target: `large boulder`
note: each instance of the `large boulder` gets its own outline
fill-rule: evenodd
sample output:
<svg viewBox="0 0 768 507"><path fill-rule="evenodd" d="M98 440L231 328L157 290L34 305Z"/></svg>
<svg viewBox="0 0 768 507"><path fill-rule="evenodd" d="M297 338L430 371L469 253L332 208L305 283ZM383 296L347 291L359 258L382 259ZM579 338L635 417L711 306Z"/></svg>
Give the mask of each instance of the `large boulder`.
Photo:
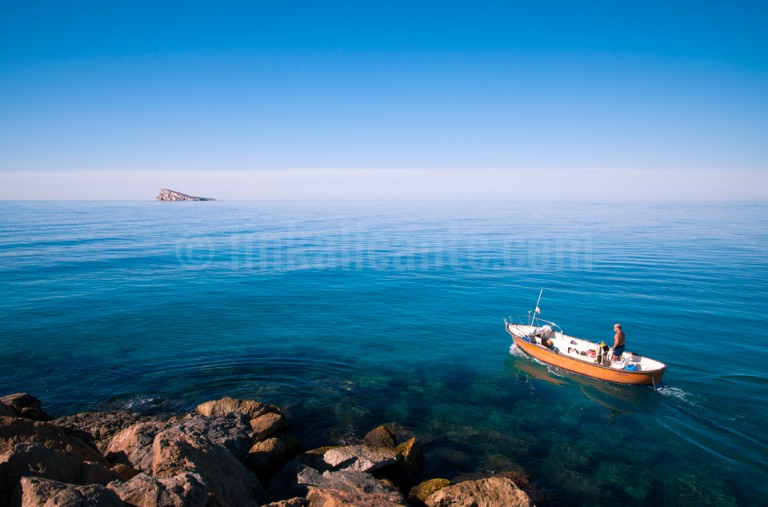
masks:
<svg viewBox="0 0 768 507"><path fill-rule="evenodd" d="M428 507L496 507L500 506L511 507L534 507L533 503L526 493L522 490L510 479L502 477L493 477L483 479L467 481L444 487L433 493L424 500L424 504Z"/></svg>
<svg viewBox="0 0 768 507"><path fill-rule="evenodd" d="M245 465L256 474L258 478L264 480L278 471L294 456L298 453L302 445L300 441L294 438L283 435L279 435L255 443L248 452L244 461Z"/></svg>
<svg viewBox="0 0 768 507"><path fill-rule="evenodd" d="M49 421L54 418L42 409L41 402L35 397L27 393L15 393L0 397L0 404L3 408L0 414L9 416L15 414L16 416L39 421Z"/></svg>
<svg viewBox="0 0 768 507"><path fill-rule="evenodd" d="M424 507L425 503L424 502L428 497L437 491L452 484L450 480L442 478L434 478L422 482L417 485L412 487L407 497L407 500L409 504L420 507Z"/></svg>
<svg viewBox="0 0 768 507"><path fill-rule="evenodd" d="M74 484L100 484L104 485L117 478L115 473L100 463L84 462L60 450L50 448L38 443L18 444L12 449L0 455L0 490L7 491L13 488L18 480L24 476L37 476Z"/></svg>
<svg viewBox="0 0 768 507"><path fill-rule="evenodd" d="M34 421L29 419L4 417L0 419L0 505L5 505L22 476L38 476L69 483L84 484L94 483L105 484L119 476L110 469L110 465L98 451L77 438L67 435L64 430L48 422Z"/></svg>
<svg viewBox="0 0 768 507"><path fill-rule="evenodd" d="M114 435L106 449L106 458L112 462L127 463L139 472L151 473L153 457L152 452L155 436L166 428L166 423L159 421L148 421L132 425Z"/></svg>
<svg viewBox="0 0 768 507"><path fill-rule="evenodd" d="M246 418L252 429L254 441L259 441L273 436L285 423L283 415L278 407L253 400L243 400L227 397L206 402L197 406L195 410L197 414L208 417L219 415L224 416L235 414L239 414Z"/></svg>
<svg viewBox="0 0 768 507"><path fill-rule="evenodd" d="M350 445L348 446L333 447L325 451L322 455L321 461L325 466L320 467L325 470L347 470L365 472L370 472L389 465L395 464L398 460L397 453L394 449L384 448L373 448L362 445Z"/></svg>
<svg viewBox="0 0 768 507"><path fill-rule="evenodd" d="M185 472L198 473L208 488L210 506L255 506L266 502L266 495L262 487L255 477L231 452L201 436L188 433L178 426L164 430L155 437L153 447L152 475L158 478L171 478Z"/></svg>
<svg viewBox="0 0 768 507"><path fill-rule="evenodd" d="M243 460L251 447L252 440L249 426L247 420L241 414L230 413L207 416L192 415L186 418L175 428L180 432L196 437L201 437L214 444L223 447L233 453L237 458Z"/></svg>
<svg viewBox="0 0 768 507"><path fill-rule="evenodd" d="M19 444L39 443L49 448L59 450L80 460L108 464L101 453L78 438L67 434L63 429L49 422L34 421L29 419L2 417L0 421L0 453L4 453L12 449Z"/></svg>
<svg viewBox="0 0 768 507"><path fill-rule="evenodd" d="M398 486L402 492L406 493L421 480L424 468L424 458L417 438L397 423L389 423L375 428L365 435L363 444L369 447L381 449L394 449L397 457L396 463L383 467L374 474L378 478L389 480Z"/></svg>
<svg viewBox="0 0 768 507"><path fill-rule="evenodd" d="M115 493L100 485L74 485L37 477L23 477L16 492L12 505L17 507L124 507L123 503Z"/></svg>
<svg viewBox="0 0 768 507"><path fill-rule="evenodd" d="M417 439L414 437L409 440L398 445L395 450L397 460L394 464L382 468L373 474L379 478L387 479L398 486L402 492L407 493L414 485L418 484L422 477L425 464L424 457L422 453Z"/></svg>
<svg viewBox="0 0 768 507"><path fill-rule="evenodd" d="M196 407L195 412L202 416L223 415L234 413L240 414L244 416L249 420L254 419L266 413L272 412L279 413L280 409L276 406L267 404L253 400L243 400L226 397L218 400L212 400L201 404Z"/></svg>
<svg viewBox="0 0 768 507"><path fill-rule="evenodd" d="M68 434L77 436L95 447L101 452L106 453L111 440L115 435L126 428L141 422L160 421L161 417L149 416L121 410L107 412L84 412L73 415L57 418L54 423L63 428Z"/></svg>
<svg viewBox="0 0 768 507"><path fill-rule="evenodd" d="M297 459L285 466L281 472L274 477L270 483L269 494L274 499L301 497L307 498L310 502L310 506L379 506L384 507L405 505L403 496L393 487L379 481L367 473L353 470L331 471L320 472L302 463Z"/></svg>
<svg viewBox="0 0 768 507"><path fill-rule="evenodd" d="M380 425L365 435L363 442L366 446L377 448L382 447L391 448L395 448L396 444L396 434L391 427L384 425Z"/></svg>
<svg viewBox="0 0 768 507"><path fill-rule="evenodd" d="M113 481L106 487L116 493L122 501L131 506L138 507L205 507L208 497L208 489L200 475L193 473L186 472L169 478L155 478L143 473L139 474L127 482Z"/></svg>

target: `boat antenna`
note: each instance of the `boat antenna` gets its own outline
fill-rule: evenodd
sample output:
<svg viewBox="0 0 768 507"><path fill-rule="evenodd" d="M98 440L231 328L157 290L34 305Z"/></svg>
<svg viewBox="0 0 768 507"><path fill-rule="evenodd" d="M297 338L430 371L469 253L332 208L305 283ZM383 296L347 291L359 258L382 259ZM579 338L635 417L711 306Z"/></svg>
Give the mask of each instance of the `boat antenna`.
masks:
<svg viewBox="0 0 768 507"><path fill-rule="evenodd" d="M539 306L539 305L543 291L543 288L542 288L538 297L535 308L531 315L532 315L529 325L533 326L533 323L536 318L536 313L540 314L541 312Z"/></svg>

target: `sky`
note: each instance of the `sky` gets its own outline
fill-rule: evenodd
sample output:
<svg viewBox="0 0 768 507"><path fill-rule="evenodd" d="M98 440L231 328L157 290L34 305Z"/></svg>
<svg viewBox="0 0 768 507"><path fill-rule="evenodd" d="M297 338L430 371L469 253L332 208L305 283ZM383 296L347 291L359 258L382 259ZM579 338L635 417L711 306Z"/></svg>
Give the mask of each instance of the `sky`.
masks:
<svg viewBox="0 0 768 507"><path fill-rule="evenodd" d="M695 199L768 199L768 2L586 2L430 2L366 1L332 2L16 1L0 0L0 199L153 199L161 187L222 199L520 198L535 189L554 198L600 200Z"/></svg>

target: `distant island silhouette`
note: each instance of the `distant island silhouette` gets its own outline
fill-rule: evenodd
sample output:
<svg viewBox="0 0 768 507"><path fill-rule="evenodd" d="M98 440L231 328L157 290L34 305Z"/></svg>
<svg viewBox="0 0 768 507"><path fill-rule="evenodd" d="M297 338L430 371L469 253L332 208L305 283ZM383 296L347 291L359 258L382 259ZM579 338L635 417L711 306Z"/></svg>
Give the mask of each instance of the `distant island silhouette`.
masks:
<svg viewBox="0 0 768 507"><path fill-rule="evenodd" d="M162 188L159 195L156 198L156 200L161 201L214 201L217 200L213 198L193 196L172 190L166 188Z"/></svg>

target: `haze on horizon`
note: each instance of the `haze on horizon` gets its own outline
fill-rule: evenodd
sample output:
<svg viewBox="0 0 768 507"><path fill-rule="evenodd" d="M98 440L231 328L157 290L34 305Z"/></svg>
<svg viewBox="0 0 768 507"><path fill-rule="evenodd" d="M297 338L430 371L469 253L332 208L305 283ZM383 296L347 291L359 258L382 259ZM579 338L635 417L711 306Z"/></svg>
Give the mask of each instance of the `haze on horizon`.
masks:
<svg viewBox="0 0 768 507"><path fill-rule="evenodd" d="M596 200L690 199L768 200L768 20L768 5L762 3L610 2L463 3L363 2L286 3L236 2L225 8L212 3L162 2L86 2L0 3L0 199L152 199L160 187L225 199L518 198L536 196Z"/></svg>

